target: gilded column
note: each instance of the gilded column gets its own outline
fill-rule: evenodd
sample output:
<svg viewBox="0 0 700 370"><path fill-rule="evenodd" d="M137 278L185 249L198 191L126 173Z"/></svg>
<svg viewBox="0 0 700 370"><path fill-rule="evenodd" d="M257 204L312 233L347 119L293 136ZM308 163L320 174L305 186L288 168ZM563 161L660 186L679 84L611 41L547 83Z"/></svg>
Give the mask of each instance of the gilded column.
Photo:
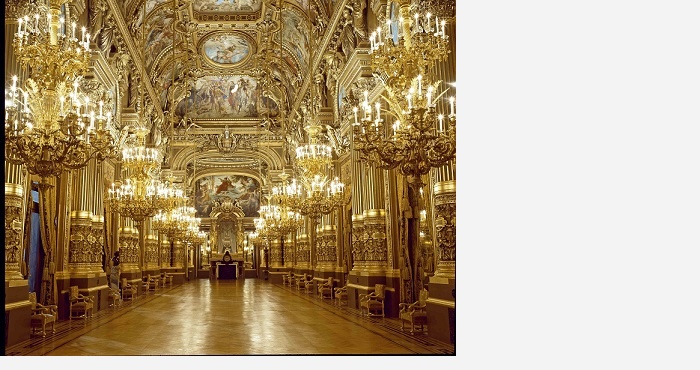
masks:
<svg viewBox="0 0 700 370"><path fill-rule="evenodd" d="M24 233L24 200L25 192L24 185L26 177L21 166L4 161L5 171L5 280L16 280L23 279L21 264L23 259ZM5 1L5 75L23 74L18 62L14 56L12 44L15 33L18 29L17 20L23 13L23 2L16 0ZM20 80L24 80L23 75Z"/></svg>
<svg viewBox="0 0 700 370"><path fill-rule="evenodd" d="M270 263L269 266L271 268L279 268L283 267L282 258L282 250L279 236L271 239L270 243L269 254Z"/></svg>
<svg viewBox="0 0 700 370"><path fill-rule="evenodd" d="M352 270L359 269L361 265L364 266L364 254L361 250L364 238L364 226L363 205L364 191L363 193L364 175L363 166L360 161L359 152L353 149L351 154L352 158L352 185L351 210L352 208L351 225L352 230L351 232L352 264L351 266Z"/></svg>
<svg viewBox="0 0 700 370"><path fill-rule="evenodd" d="M161 238L160 245L160 268L166 268L170 267L171 244L166 235L159 233Z"/></svg>
<svg viewBox="0 0 700 370"><path fill-rule="evenodd" d="M365 171L366 177L363 188L364 192L364 209L363 214L364 238L364 242L360 244L360 254L366 271L380 272L385 272L388 265L387 255L386 212L384 208L384 203L385 191L382 170L371 166L367 166Z"/></svg>
<svg viewBox="0 0 700 370"><path fill-rule="evenodd" d="M284 267L286 268L293 269L295 264L295 248L293 236L294 233L290 233L285 236L284 247Z"/></svg>
<svg viewBox="0 0 700 370"><path fill-rule="evenodd" d="M20 268L23 254L23 219L24 189L21 184L5 182L5 280L18 280L24 278ZM14 167L18 170L20 168Z"/></svg>
<svg viewBox="0 0 700 370"><path fill-rule="evenodd" d="M182 268L184 267L183 260L184 262L185 254L185 245L176 239L173 245L173 267Z"/></svg>
<svg viewBox="0 0 700 370"><path fill-rule="evenodd" d="M304 272L310 270L310 260L309 239L307 234L305 233L304 228L300 228L297 240L296 258L297 262L297 270L300 272Z"/></svg>
<svg viewBox="0 0 700 370"><path fill-rule="evenodd" d="M428 334L432 338L445 342L454 342L454 334L456 330L456 303L455 298L456 278L456 159L441 167L431 170L432 190L432 225L434 252L436 263L434 275L429 278L430 286L430 292L427 304L427 314L431 329ZM456 95L455 87L448 84L456 80L455 42L451 42L451 50L446 61L437 65L436 72L438 79L442 80L445 88L449 88L444 99L438 100L436 108L442 112L451 112L447 99ZM453 9L448 9L452 14L446 14L440 19L447 19L450 24L448 38L454 41L456 36L456 27L453 16Z"/></svg>
<svg viewBox="0 0 700 370"><path fill-rule="evenodd" d="M445 165L432 170L433 189L433 210L434 222L433 229L437 260L435 275L455 279L456 249L455 221L456 213L456 160L452 160ZM447 84L455 81L456 73L455 42L451 42L452 49L446 61L437 65L436 72L439 78L449 90L446 96L451 97L456 95L456 88ZM449 112L449 107L445 99L438 101L437 106L438 111ZM455 40L456 28L453 24L448 36L451 40Z"/></svg>
<svg viewBox="0 0 700 370"><path fill-rule="evenodd" d="M88 188L93 188L90 173L90 163L86 167L73 171L72 192L73 196L72 199L70 217L70 228L68 252L68 262L67 269L73 277L89 273L91 264L93 258L92 253L93 246L89 239L92 234L92 194Z"/></svg>
<svg viewBox="0 0 700 370"><path fill-rule="evenodd" d="M318 231L317 255L318 261L318 265L317 269L321 271L334 272L337 270L337 241L336 243L337 232L335 210L328 215L323 216L324 221Z"/></svg>
<svg viewBox="0 0 700 370"><path fill-rule="evenodd" d="M150 271L159 270L159 266L158 262L159 256L159 248L158 237L153 233L152 226L152 219L149 217L144 220L144 229L146 234L145 243L145 264L144 262L145 269Z"/></svg>

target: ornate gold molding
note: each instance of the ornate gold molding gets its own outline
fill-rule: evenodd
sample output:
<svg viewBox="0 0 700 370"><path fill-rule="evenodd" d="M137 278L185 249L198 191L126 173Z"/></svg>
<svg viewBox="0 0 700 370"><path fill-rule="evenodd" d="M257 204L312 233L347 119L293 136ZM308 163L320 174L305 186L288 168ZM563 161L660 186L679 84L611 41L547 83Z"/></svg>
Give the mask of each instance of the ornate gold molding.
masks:
<svg viewBox="0 0 700 370"><path fill-rule="evenodd" d="M5 183L5 280L10 280L23 279L20 269L20 262L22 255L22 224L23 187L17 184Z"/></svg>
<svg viewBox="0 0 700 370"><path fill-rule="evenodd" d="M455 277L456 271L456 181L437 182L434 186L434 206L435 222L434 220L437 258L437 266L435 276L442 277Z"/></svg>

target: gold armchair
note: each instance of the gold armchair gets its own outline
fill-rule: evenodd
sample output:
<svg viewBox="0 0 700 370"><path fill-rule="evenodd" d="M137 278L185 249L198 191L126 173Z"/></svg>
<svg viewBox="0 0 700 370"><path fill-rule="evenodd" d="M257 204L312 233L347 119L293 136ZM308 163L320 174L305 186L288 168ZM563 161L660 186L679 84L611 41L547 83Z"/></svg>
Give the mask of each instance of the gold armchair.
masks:
<svg viewBox="0 0 700 370"><path fill-rule="evenodd" d="M283 285L287 285L291 287L294 281L294 273L291 271L288 272L288 273L282 276L282 279Z"/></svg>
<svg viewBox="0 0 700 370"><path fill-rule="evenodd" d="M143 286L144 292L153 292L157 291L159 281L155 278L148 274L146 278L144 279L143 280Z"/></svg>
<svg viewBox="0 0 700 370"><path fill-rule="evenodd" d="M342 305L343 301L347 306L348 296L347 289L347 285L344 286L335 288L334 291L335 301L338 306Z"/></svg>
<svg viewBox="0 0 700 370"><path fill-rule="evenodd" d="M367 310L367 316L379 316L384 317L384 307L385 289L385 285L381 284L375 284L375 288L374 292L367 294L359 294L361 316Z"/></svg>
<svg viewBox="0 0 700 370"><path fill-rule="evenodd" d="M115 308L121 305L122 301L121 295L119 291L111 287L109 287L108 298L109 306L111 307L115 307Z"/></svg>
<svg viewBox="0 0 700 370"><path fill-rule="evenodd" d="M55 333L55 323L57 319L57 305L42 305L37 302L36 293L33 292L29 294L29 300L32 306L31 323L32 334L37 334L37 330L41 327L41 332L39 332L42 336L46 336L46 327L49 323L51 326L52 333Z"/></svg>
<svg viewBox="0 0 700 370"><path fill-rule="evenodd" d="M313 277L312 275L308 275L307 280L305 280L304 285L304 292L308 294L309 293L313 293L314 281Z"/></svg>
<svg viewBox="0 0 700 370"><path fill-rule="evenodd" d="M128 283L126 278L122 278L121 282L122 298L122 299L127 300L125 299L130 299L132 300L137 297L138 293L138 291L135 287Z"/></svg>
<svg viewBox="0 0 700 370"><path fill-rule="evenodd" d="M86 319L92 316L93 310L93 301L91 297L83 295L79 293L78 286L71 286L69 289L69 320L75 317L78 318L82 318Z"/></svg>
<svg viewBox="0 0 700 370"><path fill-rule="evenodd" d="M333 277L328 277L327 281L322 284L318 284L318 295L320 299L326 299L324 298L332 299L333 297Z"/></svg>
<svg viewBox="0 0 700 370"><path fill-rule="evenodd" d="M409 323L411 328L410 332L413 333L416 325L420 325L422 332L427 322L426 302L428 298L428 292L426 289L422 289L419 294L419 300L411 304L405 303L399 303L400 313L399 311L399 316L402 326L403 331L406 323Z"/></svg>
<svg viewBox="0 0 700 370"><path fill-rule="evenodd" d="M161 275L162 287L165 288L166 282L167 280L167 284L170 286L168 287L172 287L173 279L173 275L168 274L167 272L163 272Z"/></svg>
<svg viewBox="0 0 700 370"><path fill-rule="evenodd" d="M295 283L297 291L299 291L306 288L306 282L307 280L305 272L304 274L298 275L296 275L296 283Z"/></svg>

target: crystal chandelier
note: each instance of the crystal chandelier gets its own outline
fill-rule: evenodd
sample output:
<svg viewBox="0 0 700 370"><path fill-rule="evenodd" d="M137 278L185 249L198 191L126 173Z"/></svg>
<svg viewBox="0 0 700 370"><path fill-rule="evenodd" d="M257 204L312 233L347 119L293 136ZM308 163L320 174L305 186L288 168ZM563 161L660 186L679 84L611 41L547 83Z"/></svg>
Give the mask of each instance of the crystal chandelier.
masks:
<svg viewBox="0 0 700 370"><path fill-rule="evenodd" d="M292 211L287 206L271 205L265 205L260 207L260 215L262 220L258 222L265 231L265 233L273 237L281 237L295 230L303 224L303 219L300 213Z"/></svg>
<svg viewBox="0 0 700 370"><path fill-rule="evenodd" d="M154 173L160 168L161 156L160 152L155 148L146 147L145 138L148 131L142 128L136 129L137 145L123 149L122 154L122 163L123 169L127 175L124 183L112 184L112 188L108 189L107 198L107 203L112 211L126 217L132 218L135 222L142 222L145 218L154 216L158 210L171 210L176 200L182 196L182 192L172 188L167 182L162 182L155 178Z"/></svg>
<svg viewBox="0 0 700 370"><path fill-rule="evenodd" d="M417 13L408 18L401 17L399 31L391 33L390 22L384 28L378 27L370 37L370 51L374 74L384 87L383 99L387 106L382 111L382 104L378 101L373 108L368 101L368 91L364 92L364 98L359 107L354 107L353 141L361 159L383 169L397 169L416 190L424 186L421 178L433 168L441 166L456 158L456 118L454 97L449 98L450 114L438 112L438 103L448 90L439 92L442 81L432 81L432 70L437 62L446 60L449 45L445 31L446 20L433 15Z"/></svg>
<svg viewBox="0 0 700 370"><path fill-rule="evenodd" d="M202 231L200 231L201 219L191 216L193 217L187 217L187 225L182 235L182 241L187 244L192 244L194 245L203 243L206 239L206 234Z"/></svg>
<svg viewBox="0 0 700 370"><path fill-rule="evenodd" d="M171 239L181 239L187 235L187 231L193 223L197 222L195 217L196 209L190 206L181 206L168 211L159 211L153 218L153 228L158 231L166 235Z"/></svg>
<svg viewBox="0 0 700 370"><path fill-rule="evenodd" d="M58 176L66 169L76 169L84 167L91 158L102 160L115 154L115 139L109 128L111 124L111 103L104 100L105 94L103 90L83 92L79 90L80 81L87 71L90 62L89 35L81 27L81 39L76 38L76 23L72 23L69 29L59 7L67 1L60 0L50 2L50 7L35 5L33 18L27 15L18 19L18 32L14 35L13 44L14 52L21 66L28 70L28 77L20 88L17 76L13 76L11 87L6 91L5 110L5 159L11 163L25 165L29 172L43 178ZM89 96L98 97L91 100Z"/></svg>
<svg viewBox="0 0 700 370"><path fill-rule="evenodd" d="M314 120L304 128L309 137L309 142L305 144L301 145L296 148L296 165L301 171L301 176L309 178L313 178L324 173L326 169L332 165L332 150L330 146L318 142L318 138L321 128Z"/></svg>
<svg viewBox="0 0 700 370"><path fill-rule="evenodd" d="M272 188L272 197L278 201L279 203L300 214L315 219L321 215L328 214L338 207L345 203L345 187L338 177L329 182L326 176L320 174L316 174L310 179L303 182L309 185L301 187L295 178L288 180L288 176L285 172L279 175L283 181L281 184Z"/></svg>

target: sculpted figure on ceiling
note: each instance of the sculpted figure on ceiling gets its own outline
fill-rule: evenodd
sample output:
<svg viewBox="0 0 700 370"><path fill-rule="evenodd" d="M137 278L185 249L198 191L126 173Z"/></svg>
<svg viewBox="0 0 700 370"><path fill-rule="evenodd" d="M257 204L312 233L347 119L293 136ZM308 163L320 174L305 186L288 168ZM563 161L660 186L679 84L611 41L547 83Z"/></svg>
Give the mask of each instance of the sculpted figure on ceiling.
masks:
<svg viewBox="0 0 700 370"><path fill-rule="evenodd" d="M94 35L93 38L104 56L109 58L109 54L116 31L116 27L110 10L105 0L98 0L90 3L89 13L91 34Z"/></svg>

